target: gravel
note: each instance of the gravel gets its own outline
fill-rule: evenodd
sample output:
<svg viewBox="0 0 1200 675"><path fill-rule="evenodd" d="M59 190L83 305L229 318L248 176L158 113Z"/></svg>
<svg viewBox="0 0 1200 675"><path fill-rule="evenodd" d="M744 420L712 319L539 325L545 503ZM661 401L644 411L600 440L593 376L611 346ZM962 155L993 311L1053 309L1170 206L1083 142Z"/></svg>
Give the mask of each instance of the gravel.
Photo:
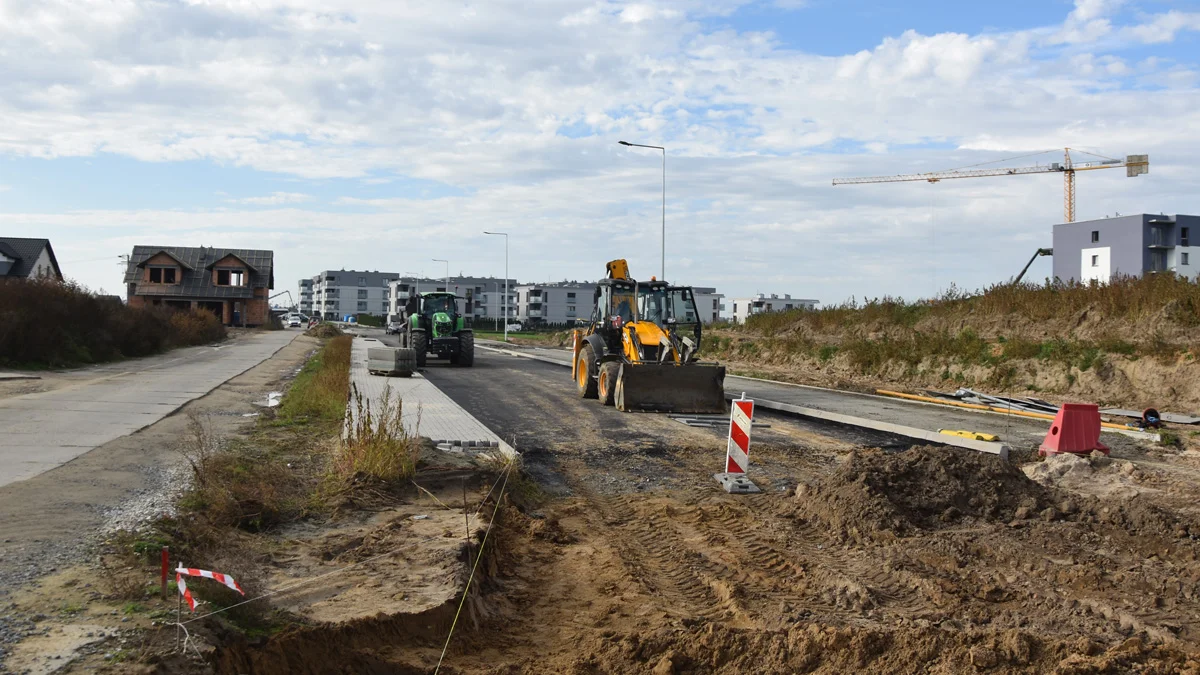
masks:
<svg viewBox="0 0 1200 675"><path fill-rule="evenodd" d="M14 603L3 603L15 591L51 573L94 558L96 547L107 537L121 530L139 531L161 517L174 515L173 508L178 497L190 482L190 467L181 463L169 467L149 466L143 468L147 487L132 493L118 505L111 507L95 506L100 522L87 535L74 540L34 540L22 543L6 539L0 540L0 672L5 672L4 663L8 654L8 647L32 635L45 633L45 629L38 628L38 623L48 618L44 615L20 616Z"/></svg>

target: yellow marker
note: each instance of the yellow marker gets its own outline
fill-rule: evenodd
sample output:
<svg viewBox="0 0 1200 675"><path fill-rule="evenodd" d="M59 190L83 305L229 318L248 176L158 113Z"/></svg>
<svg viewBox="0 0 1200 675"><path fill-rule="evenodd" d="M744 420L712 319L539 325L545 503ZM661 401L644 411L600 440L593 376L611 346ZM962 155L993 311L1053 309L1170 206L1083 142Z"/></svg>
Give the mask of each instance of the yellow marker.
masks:
<svg viewBox="0 0 1200 675"><path fill-rule="evenodd" d="M939 433L954 436L982 441L993 442L999 441L998 435L986 433L958 430L938 429Z"/></svg>

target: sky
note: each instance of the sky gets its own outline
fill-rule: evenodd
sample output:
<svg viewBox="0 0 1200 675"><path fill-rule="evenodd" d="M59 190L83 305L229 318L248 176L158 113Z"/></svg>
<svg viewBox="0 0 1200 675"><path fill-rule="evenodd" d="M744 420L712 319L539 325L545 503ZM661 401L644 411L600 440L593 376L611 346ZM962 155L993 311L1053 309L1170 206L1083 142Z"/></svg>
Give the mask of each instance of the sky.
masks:
<svg viewBox="0 0 1200 675"><path fill-rule="evenodd" d="M1149 154L1150 174L1129 180L1121 169L1078 174L1077 219L1142 212L1200 213L1191 157L1200 156L1200 0L1010 0L1003 2L856 0L487 0L0 0L0 235L50 238L65 275L92 289L122 294L120 256L139 244L263 248L275 251L275 289L295 291L298 279L329 269L360 269L431 275L453 274L504 275L504 240L483 230L508 232L510 277L539 282L597 278L608 259L627 258L635 278L661 274L663 177L661 152L618 145L619 140L666 147L666 279L716 288L730 299L760 292L819 299L824 304L882 296L927 297L955 286L969 291L1012 278L1062 219L1062 179L1055 174L834 187L833 178L911 173L976 165L1025 166L1061 161L1064 146L1107 157ZM1040 258L1030 270L1035 281L1050 275L1050 259Z"/></svg>

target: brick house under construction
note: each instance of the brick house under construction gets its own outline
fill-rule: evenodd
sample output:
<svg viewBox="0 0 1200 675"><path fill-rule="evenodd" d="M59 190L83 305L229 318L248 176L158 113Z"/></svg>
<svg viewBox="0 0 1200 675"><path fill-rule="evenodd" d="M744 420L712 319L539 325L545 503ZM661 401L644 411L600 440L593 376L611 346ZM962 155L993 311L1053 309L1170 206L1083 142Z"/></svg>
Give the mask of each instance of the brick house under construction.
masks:
<svg viewBox="0 0 1200 675"><path fill-rule="evenodd" d="M125 277L129 306L161 306L180 309L205 309L215 313L227 326L255 326L267 323L269 315L269 297L273 284L273 252L268 250L230 249L193 247L135 246L129 260Z"/></svg>

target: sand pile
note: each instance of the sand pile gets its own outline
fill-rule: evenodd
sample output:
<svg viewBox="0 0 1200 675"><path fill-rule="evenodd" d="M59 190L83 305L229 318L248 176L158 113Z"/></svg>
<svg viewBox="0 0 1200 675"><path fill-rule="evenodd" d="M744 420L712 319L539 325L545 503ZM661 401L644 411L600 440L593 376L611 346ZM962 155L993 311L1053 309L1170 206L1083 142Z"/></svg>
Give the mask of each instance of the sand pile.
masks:
<svg viewBox="0 0 1200 675"><path fill-rule="evenodd" d="M324 339L340 336L344 334L340 329L333 325L328 323L322 323L305 331L304 335Z"/></svg>
<svg viewBox="0 0 1200 675"><path fill-rule="evenodd" d="M920 530L935 529L966 520L1007 522L1032 516L1054 506L1056 499L1053 491L1031 480L1016 467L991 455L950 448L921 447L898 453L887 453L873 449L853 453L834 473L813 484L799 486L796 497L797 516L824 524L838 537L857 542L861 539L908 535Z"/></svg>

